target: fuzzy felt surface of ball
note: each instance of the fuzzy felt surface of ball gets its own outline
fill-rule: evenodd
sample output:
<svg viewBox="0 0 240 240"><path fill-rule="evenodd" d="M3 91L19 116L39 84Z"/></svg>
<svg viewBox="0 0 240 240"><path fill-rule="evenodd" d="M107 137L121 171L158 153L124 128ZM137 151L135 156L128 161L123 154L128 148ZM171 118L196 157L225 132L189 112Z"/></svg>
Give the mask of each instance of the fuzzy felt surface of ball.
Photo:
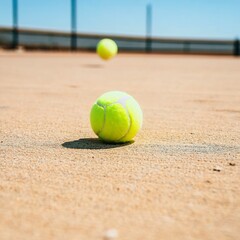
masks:
<svg viewBox="0 0 240 240"><path fill-rule="evenodd" d="M137 101L133 97L128 94L124 92L116 91L112 91L104 94L98 98L92 107L90 115L90 120L91 126L96 135L102 140L106 142L122 143L131 141L136 135L142 127L143 118L143 114L141 109Z"/></svg>
<svg viewBox="0 0 240 240"><path fill-rule="evenodd" d="M97 52L100 57L105 60L108 60L112 58L116 55L118 51L118 47L116 43L111 39L106 38L101 40L100 40L97 46Z"/></svg>

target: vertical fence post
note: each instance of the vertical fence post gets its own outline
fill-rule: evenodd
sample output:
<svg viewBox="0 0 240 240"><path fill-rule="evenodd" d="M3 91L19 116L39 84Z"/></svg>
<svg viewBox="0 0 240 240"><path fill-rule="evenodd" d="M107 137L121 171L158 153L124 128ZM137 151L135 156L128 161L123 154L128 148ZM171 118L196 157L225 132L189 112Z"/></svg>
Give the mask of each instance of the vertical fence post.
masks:
<svg viewBox="0 0 240 240"><path fill-rule="evenodd" d="M77 0L71 0L71 50L74 51L77 49Z"/></svg>
<svg viewBox="0 0 240 240"><path fill-rule="evenodd" d="M184 41L183 45L184 43L183 48L183 53L185 53L185 54L190 52L190 41Z"/></svg>
<svg viewBox="0 0 240 240"><path fill-rule="evenodd" d="M18 46L19 42L18 25L18 0L13 0L12 3L13 22L12 39L12 48L16 49Z"/></svg>
<svg viewBox="0 0 240 240"><path fill-rule="evenodd" d="M149 3L146 7L146 48L146 52L151 52L152 50L152 5L150 4Z"/></svg>
<svg viewBox="0 0 240 240"><path fill-rule="evenodd" d="M240 56L240 50L239 46L240 42L239 39L236 39L233 44L234 50L233 51L233 55L238 56Z"/></svg>

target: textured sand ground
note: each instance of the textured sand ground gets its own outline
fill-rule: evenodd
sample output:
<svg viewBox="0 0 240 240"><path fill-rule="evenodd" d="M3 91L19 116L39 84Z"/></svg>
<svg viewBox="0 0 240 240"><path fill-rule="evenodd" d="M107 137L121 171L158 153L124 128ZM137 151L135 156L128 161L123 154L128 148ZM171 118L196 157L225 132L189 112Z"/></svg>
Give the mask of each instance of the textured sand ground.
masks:
<svg viewBox="0 0 240 240"><path fill-rule="evenodd" d="M102 239L102 235L107 229L114 228L118 230L119 238L123 240L196 239L240 239L240 59L229 57L142 55L119 55L112 61L104 63L95 54L39 53L12 53L0 52L0 239L72 239ZM89 112L92 104L99 95L109 90L123 90L133 95L141 105L144 113L144 126L132 145L106 145L96 140L89 124Z"/></svg>

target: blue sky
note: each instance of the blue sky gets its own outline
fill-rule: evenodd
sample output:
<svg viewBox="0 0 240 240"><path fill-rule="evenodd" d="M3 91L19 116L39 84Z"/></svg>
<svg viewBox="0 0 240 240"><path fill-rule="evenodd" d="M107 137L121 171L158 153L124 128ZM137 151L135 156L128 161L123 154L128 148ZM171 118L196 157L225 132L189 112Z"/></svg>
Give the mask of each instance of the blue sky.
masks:
<svg viewBox="0 0 240 240"><path fill-rule="evenodd" d="M77 13L78 11L78 32L93 33L118 34L144 36L145 32L145 26L146 4L151 3L153 7L153 36L166 37L191 38L232 39L240 36L240 0L166 0L164 1L158 0L78 0ZM19 0L19 27L70 31L70 0ZM0 26L11 26L12 22L12 0L0 0Z"/></svg>

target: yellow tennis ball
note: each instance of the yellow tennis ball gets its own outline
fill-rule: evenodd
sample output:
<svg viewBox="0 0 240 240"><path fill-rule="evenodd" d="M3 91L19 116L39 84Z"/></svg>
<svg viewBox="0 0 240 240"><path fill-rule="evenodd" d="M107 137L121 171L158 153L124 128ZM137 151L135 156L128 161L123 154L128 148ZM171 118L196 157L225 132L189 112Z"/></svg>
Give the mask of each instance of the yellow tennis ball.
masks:
<svg viewBox="0 0 240 240"><path fill-rule="evenodd" d="M113 40L105 38L105 39L100 40L97 46L97 52L100 57L105 60L109 60L110 59L116 55L118 51L118 49L117 45Z"/></svg>
<svg viewBox="0 0 240 240"><path fill-rule="evenodd" d="M143 115L142 111L139 105L135 99L131 96L124 92L116 91L112 91L104 94L98 98L92 107L90 117L91 126L96 135L102 140L106 142L113 142L118 143L131 141L142 127Z"/></svg>

